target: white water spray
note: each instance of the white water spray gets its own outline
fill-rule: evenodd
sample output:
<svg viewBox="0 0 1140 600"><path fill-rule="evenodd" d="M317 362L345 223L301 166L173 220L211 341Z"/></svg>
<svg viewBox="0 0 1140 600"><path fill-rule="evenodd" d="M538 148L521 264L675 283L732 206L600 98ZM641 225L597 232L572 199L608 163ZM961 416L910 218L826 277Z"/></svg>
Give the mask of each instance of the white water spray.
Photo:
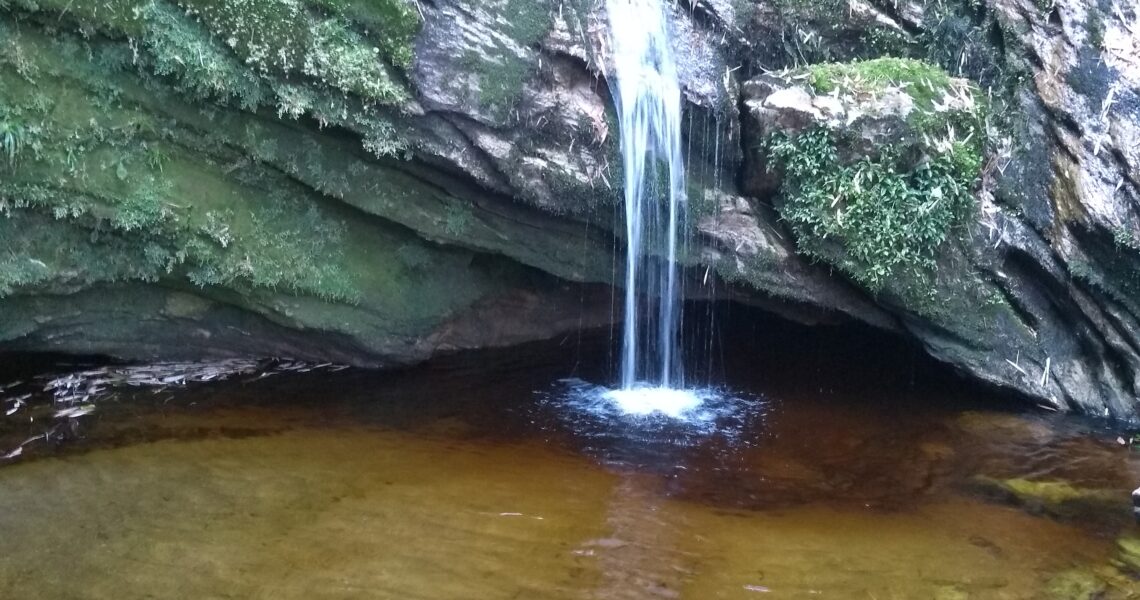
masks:
<svg viewBox="0 0 1140 600"><path fill-rule="evenodd" d="M607 0L615 73L613 89L619 123L624 167L624 189L628 251L626 267L622 364L622 389L613 393L624 398L636 389L655 388L674 390L684 387L679 327L681 295L677 257L681 224L685 208L684 166L681 145L681 92L669 37L668 23L663 0ZM642 316L640 298L646 298L651 305L648 314Z"/></svg>

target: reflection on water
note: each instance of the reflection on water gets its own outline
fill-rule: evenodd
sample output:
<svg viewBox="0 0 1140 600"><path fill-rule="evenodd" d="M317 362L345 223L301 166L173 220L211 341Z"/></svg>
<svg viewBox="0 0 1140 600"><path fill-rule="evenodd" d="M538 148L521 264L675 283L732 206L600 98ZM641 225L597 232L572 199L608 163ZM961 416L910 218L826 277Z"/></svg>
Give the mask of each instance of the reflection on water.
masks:
<svg viewBox="0 0 1140 600"><path fill-rule="evenodd" d="M579 364L575 381L556 382L568 374L566 345L534 346L522 351L459 357L403 373L321 372L241 379L168 392L126 391L81 420L77 438L58 447L42 446L0 471L0 598L553 598L1078 598L1072 580L1108 598L1136 597L1135 582L1117 565L1116 538L1137 533L1128 519L1128 493L1140 480L1140 461L1107 430L1057 415L993 411L994 400L887 354L871 361L857 340L828 341L847 355L789 352L782 358L755 349L747 355L754 365L724 365L739 394L716 393L685 421L616 412L587 381L605 380L604 371ZM1000 485L1008 481L1067 482L1069 489L1096 491L1074 512L1057 511L1049 499L1027 499ZM0 425L0 449L27 434L28 423Z"/></svg>

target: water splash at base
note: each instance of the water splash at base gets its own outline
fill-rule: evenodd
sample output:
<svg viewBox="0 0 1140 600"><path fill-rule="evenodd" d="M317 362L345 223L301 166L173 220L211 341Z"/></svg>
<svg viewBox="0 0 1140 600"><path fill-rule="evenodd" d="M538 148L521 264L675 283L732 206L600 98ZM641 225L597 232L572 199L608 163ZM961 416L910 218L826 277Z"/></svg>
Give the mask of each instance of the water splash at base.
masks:
<svg viewBox="0 0 1140 600"><path fill-rule="evenodd" d="M602 397L613 403L618 410L625 414L641 416L657 414L675 419L684 419L699 409L704 400L699 390L674 389L673 388L644 386L611 390L604 393Z"/></svg>
<svg viewBox="0 0 1140 600"><path fill-rule="evenodd" d="M674 446L690 446L713 437L721 437L731 441L754 419L764 418L766 403L760 398L736 394L724 389L704 388L678 389L637 385L630 389L613 389L577 379L559 380L552 390L539 393L544 405L552 409L559 419L578 435L595 438L608 438L646 445L647 449L663 443Z"/></svg>

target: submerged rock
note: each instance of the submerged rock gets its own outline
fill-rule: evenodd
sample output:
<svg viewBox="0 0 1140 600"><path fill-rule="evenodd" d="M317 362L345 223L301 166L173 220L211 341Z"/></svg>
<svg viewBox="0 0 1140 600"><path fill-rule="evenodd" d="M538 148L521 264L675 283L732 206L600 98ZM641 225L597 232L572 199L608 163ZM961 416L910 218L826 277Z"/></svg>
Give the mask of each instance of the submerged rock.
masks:
<svg viewBox="0 0 1140 600"><path fill-rule="evenodd" d="M1112 563L1123 572L1133 577L1140 578L1140 537L1129 536L1117 539L1117 554Z"/></svg>
<svg viewBox="0 0 1140 600"><path fill-rule="evenodd" d="M1046 596L1057 600L1080 599L1098 599L1111 600L1135 598L1140 585L1140 539L1132 535L1127 535L1116 540L1116 552L1106 563L1073 568L1057 574L1048 581L1045 587Z"/></svg>
<svg viewBox="0 0 1140 600"><path fill-rule="evenodd" d="M1120 493L1113 490L1092 489L1082 488L1066 481L1058 480L1039 481L1020 478L996 479L985 476L977 476L972 479L973 487L979 492L1024 508L1030 512L1068 521L1121 524L1127 521L1128 513Z"/></svg>
<svg viewBox="0 0 1140 600"><path fill-rule="evenodd" d="M1095 600L1102 597L1108 587L1101 577L1086 569L1075 568L1063 572L1050 579L1046 584L1045 593L1047 600Z"/></svg>

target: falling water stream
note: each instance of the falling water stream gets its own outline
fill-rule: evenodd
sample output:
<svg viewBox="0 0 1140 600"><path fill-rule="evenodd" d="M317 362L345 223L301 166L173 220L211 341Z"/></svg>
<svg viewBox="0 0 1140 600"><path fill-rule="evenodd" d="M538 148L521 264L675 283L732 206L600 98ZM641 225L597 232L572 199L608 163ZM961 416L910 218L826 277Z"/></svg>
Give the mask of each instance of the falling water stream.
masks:
<svg viewBox="0 0 1140 600"><path fill-rule="evenodd" d="M686 398L675 390L685 387L679 333L681 295L677 262L681 224L685 208L684 167L681 146L681 94L670 42L666 15L661 0L609 0L607 7L610 21L614 69L614 95L620 127L624 174L624 197L628 248L625 281L624 322L622 361L622 390L662 388L673 392L659 394L666 403L686 402ZM654 304L642 315L641 301L644 297ZM640 401L647 401L646 393L640 393Z"/></svg>

